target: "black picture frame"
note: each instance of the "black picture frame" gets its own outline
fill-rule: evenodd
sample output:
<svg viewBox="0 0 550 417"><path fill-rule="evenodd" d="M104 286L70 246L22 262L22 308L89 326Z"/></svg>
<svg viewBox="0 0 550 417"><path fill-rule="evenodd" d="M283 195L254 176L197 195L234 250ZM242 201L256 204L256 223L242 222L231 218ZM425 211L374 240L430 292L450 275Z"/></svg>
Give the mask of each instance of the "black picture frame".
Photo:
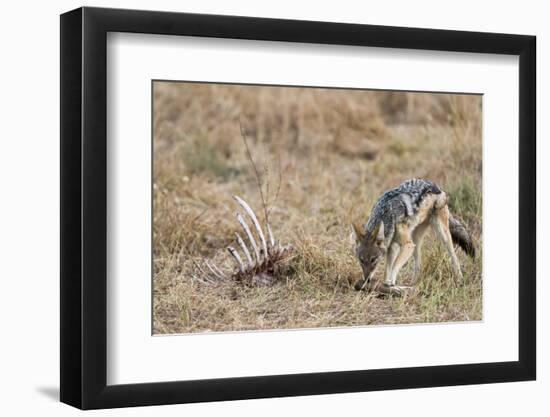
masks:
<svg viewBox="0 0 550 417"><path fill-rule="evenodd" d="M532 380L536 378L536 132L536 38L532 36L334 23L226 16L95 8L84 7L61 15L61 304L60 312L61 328L61 401L79 408L87 409L291 396ZM106 310L107 288L107 180L106 41L108 32L121 32L277 41L514 55L519 56L519 299L519 361L505 362L265 376L107 386L107 314Z"/></svg>

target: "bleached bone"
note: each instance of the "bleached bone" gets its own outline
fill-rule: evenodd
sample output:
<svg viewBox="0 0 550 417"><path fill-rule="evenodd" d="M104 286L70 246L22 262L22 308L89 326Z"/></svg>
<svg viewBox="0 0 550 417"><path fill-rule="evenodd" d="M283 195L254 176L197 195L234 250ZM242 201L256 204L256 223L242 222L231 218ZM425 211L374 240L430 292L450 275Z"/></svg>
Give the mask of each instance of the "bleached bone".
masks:
<svg viewBox="0 0 550 417"><path fill-rule="evenodd" d="M381 282L377 281L371 281L367 286L367 290L376 292L380 294L391 296L400 297L404 296L407 292L411 291L415 288L408 286L388 286Z"/></svg>
<svg viewBox="0 0 550 417"><path fill-rule="evenodd" d="M260 239L264 252L265 259L268 260L270 255L268 254L266 241L264 235L257 218L253 211L247 203L238 196L234 196L234 198L245 211L252 221Z"/></svg>
<svg viewBox="0 0 550 417"><path fill-rule="evenodd" d="M242 274L245 270L245 268L242 260L236 249L231 246L228 246L227 248L230 253L236 261L238 264L239 269Z"/></svg>
<svg viewBox="0 0 550 417"><path fill-rule="evenodd" d="M211 274L207 273L199 263L192 259L192 262L197 270L200 272L200 277L194 274L192 276L193 279L201 283L209 285L216 285L218 282L228 280L227 276L217 267L213 264L212 264L207 260L203 261L204 265L210 270Z"/></svg>
<svg viewBox="0 0 550 417"><path fill-rule="evenodd" d="M193 274L192 276L191 274L192 279L203 284L210 284L210 281L206 280L208 279L198 277L198 276Z"/></svg>
<svg viewBox="0 0 550 417"><path fill-rule="evenodd" d="M205 261L205 264L215 277L219 279L224 280L226 279L225 275L219 271L215 265L211 265L208 261Z"/></svg>
<svg viewBox="0 0 550 417"><path fill-rule="evenodd" d="M237 241L247 259L249 268L250 267L251 269L254 265L252 258L249 251L240 235L237 233L235 233Z"/></svg>
<svg viewBox="0 0 550 417"><path fill-rule="evenodd" d="M266 222L266 226L268 233L270 244L271 247L274 248L275 248L275 240L270 226L269 223Z"/></svg>
<svg viewBox="0 0 550 417"><path fill-rule="evenodd" d="M259 264L261 261L259 250L255 240L252 234L248 225L240 213L236 213L236 217L239 223L245 232L251 245L253 249L255 254L256 262Z"/></svg>
<svg viewBox="0 0 550 417"><path fill-rule="evenodd" d="M202 267L197 262L193 261L195 265L198 269L203 275L203 276L207 276L207 275Z"/></svg>
<svg viewBox="0 0 550 417"><path fill-rule="evenodd" d="M237 232L235 233L236 241L241 250L238 252L238 247L228 246L227 248L238 268L229 273L223 272L214 262L205 260L204 265L209 270L208 274L199 264L195 265L203 277L191 276L199 282L210 285L214 285L231 280L238 281L258 286L272 285L277 279L276 265L289 257L291 246L284 246L276 240L267 219L264 226L269 240L267 241L260 225L258 218L248 204L236 195L235 200L244 210L254 226L257 235L261 242L261 252L247 220L241 213L236 213L236 218L245 234L248 242ZM254 252L254 259L250 252ZM245 255L242 258L240 252Z"/></svg>
<svg viewBox="0 0 550 417"><path fill-rule="evenodd" d="M202 283L206 283L208 282L204 279L200 278L196 275L192 274L191 277L194 280Z"/></svg>
<svg viewBox="0 0 550 417"><path fill-rule="evenodd" d="M227 279L226 273L225 275L215 264L213 264L211 265L214 270L225 279Z"/></svg>

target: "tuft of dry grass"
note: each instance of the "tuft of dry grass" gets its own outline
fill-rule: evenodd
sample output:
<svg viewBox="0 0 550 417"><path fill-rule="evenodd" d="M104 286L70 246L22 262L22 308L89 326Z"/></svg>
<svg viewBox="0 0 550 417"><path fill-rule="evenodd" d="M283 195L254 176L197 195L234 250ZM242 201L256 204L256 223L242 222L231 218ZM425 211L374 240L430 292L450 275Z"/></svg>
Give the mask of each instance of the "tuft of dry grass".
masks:
<svg viewBox="0 0 550 417"><path fill-rule="evenodd" d="M480 320L482 316L482 177L481 96L461 95L189 83L155 82L153 117L154 181L153 226L154 289L154 330L155 334L297 328ZM349 238L351 221L366 222L373 204L384 191L413 176L435 181L449 193L451 211L465 221L477 242L479 257L473 261L459 253L466 283L457 286L452 279L449 259L431 231L423 247L423 272L415 291L402 298L380 297L375 294L353 291L353 282L362 275ZM231 262L224 251L238 229L232 195L240 195L261 215L262 206L256 182L241 139L240 122L249 140L250 151L262 171L264 191L268 196L270 222L277 237L294 248L293 257L284 265L283 276L273 287L251 287L232 282L208 287L192 280L193 263L207 257L228 268ZM407 285L412 277L412 265L404 267L397 283ZM280 171L280 191L275 198Z"/></svg>

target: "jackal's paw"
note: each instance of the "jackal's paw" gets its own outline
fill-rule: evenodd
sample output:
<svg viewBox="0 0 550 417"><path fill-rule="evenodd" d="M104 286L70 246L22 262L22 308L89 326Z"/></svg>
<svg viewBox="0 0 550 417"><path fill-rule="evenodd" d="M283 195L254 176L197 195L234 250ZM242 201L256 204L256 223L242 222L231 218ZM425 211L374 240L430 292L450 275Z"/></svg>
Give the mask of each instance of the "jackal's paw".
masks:
<svg viewBox="0 0 550 417"><path fill-rule="evenodd" d="M404 286L390 285L385 283L378 287L379 292L389 295L394 296L400 297L404 295L408 291L412 290L413 287L408 286Z"/></svg>
<svg viewBox="0 0 550 417"><path fill-rule="evenodd" d="M356 291L360 291L364 289L368 289L368 284L369 284L366 280L362 279L359 280L355 282L354 287Z"/></svg>

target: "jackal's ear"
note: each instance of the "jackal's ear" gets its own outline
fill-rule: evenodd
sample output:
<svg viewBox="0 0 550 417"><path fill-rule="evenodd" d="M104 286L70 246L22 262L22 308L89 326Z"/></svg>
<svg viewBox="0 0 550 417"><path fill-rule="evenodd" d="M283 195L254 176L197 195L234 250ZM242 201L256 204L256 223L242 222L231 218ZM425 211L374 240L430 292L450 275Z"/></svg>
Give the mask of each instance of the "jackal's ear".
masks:
<svg viewBox="0 0 550 417"><path fill-rule="evenodd" d="M357 225L356 223L352 223L352 233L354 237L356 242L360 242L361 241L365 238L366 234L361 226Z"/></svg>

